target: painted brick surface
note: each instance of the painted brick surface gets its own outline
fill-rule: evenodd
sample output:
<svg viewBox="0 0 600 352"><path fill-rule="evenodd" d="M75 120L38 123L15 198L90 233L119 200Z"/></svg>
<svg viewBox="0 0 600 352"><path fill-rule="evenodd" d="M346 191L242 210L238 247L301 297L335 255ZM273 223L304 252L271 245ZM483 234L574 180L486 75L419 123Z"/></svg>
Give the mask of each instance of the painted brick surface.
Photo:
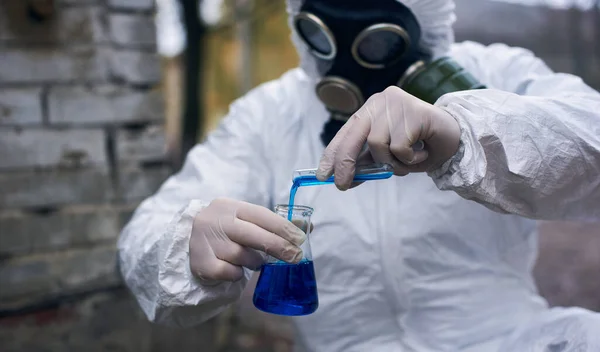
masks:
<svg viewBox="0 0 600 352"><path fill-rule="evenodd" d="M217 335L222 324L217 318L193 328L185 329L170 328L149 323L137 308L137 304L126 290L120 289L88 296L78 301L72 301L20 316L0 319L0 337L3 352L43 351L53 352L72 351L101 352L113 351L130 352L161 352L182 351L211 352L225 349L220 346L229 341L229 335L236 335L240 332L249 333L239 328L229 331L219 339ZM236 341L231 341L226 352L287 352L291 350L232 348Z"/></svg>
<svg viewBox="0 0 600 352"><path fill-rule="evenodd" d="M135 209L135 205L116 205L83 206L79 205L72 207L61 209L47 213L35 213L24 211L16 211L0 213L0 256L10 256L66 249L70 247L82 247L95 245L99 243L114 242L121 230Z"/></svg>
<svg viewBox="0 0 600 352"><path fill-rule="evenodd" d="M160 64L158 56L154 53L143 52L130 50L114 50L110 56L110 64L111 74L117 79L141 85L157 83L160 78Z"/></svg>
<svg viewBox="0 0 600 352"><path fill-rule="evenodd" d="M56 0L56 3L66 8L66 7L73 6L81 6L96 5L100 4L100 5L104 4L105 0Z"/></svg>
<svg viewBox="0 0 600 352"><path fill-rule="evenodd" d="M141 129L131 130L119 130L117 134L116 140L118 160L121 162L152 162L165 160L166 156L165 134L162 126L155 125Z"/></svg>
<svg viewBox="0 0 600 352"><path fill-rule="evenodd" d="M9 301L17 301L24 297L40 297L58 288L56 280L51 276L51 266L42 260L34 259L23 260L20 258L16 260L5 262L0 268L0 287L3 287L0 291L0 309L10 305Z"/></svg>
<svg viewBox="0 0 600 352"><path fill-rule="evenodd" d="M181 346L185 335L156 328L147 322L130 296L123 288L117 265L116 242L121 229L130 218L139 201L154 192L171 171L162 164L164 110L160 88L160 63L155 53L154 0L44 0L28 1L0 1L0 341L1 351L148 351ZM206 331L189 335L195 349L207 345ZM44 16L39 17L29 10L30 4L43 11ZM153 333L160 337L159 342L150 338Z"/></svg>
<svg viewBox="0 0 600 352"><path fill-rule="evenodd" d="M58 43L79 44L87 44L106 40L106 35L102 21L102 8L98 6L92 6L68 8L55 12L55 16L44 22L32 21L29 17L27 9L28 1L0 1L0 42L4 41L12 43L27 44L43 44Z"/></svg>
<svg viewBox="0 0 600 352"><path fill-rule="evenodd" d="M108 0L109 6L117 10L131 10L146 11L154 9L154 4L153 0Z"/></svg>
<svg viewBox="0 0 600 352"><path fill-rule="evenodd" d="M86 168L67 170L59 169L0 173L0 208L28 208L51 207L81 203L86 204L97 204L109 201L113 198L113 189L111 183L110 174L106 168Z"/></svg>
<svg viewBox="0 0 600 352"><path fill-rule="evenodd" d="M102 166L106 164L106 156L105 135L103 130L65 130L29 129L1 128L0 133L0 169L14 169L32 167L49 167L53 166L70 167L77 167L93 165L98 165Z"/></svg>
<svg viewBox="0 0 600 352"><path fill-rule="evenodd" d="M25 126L26 125L38 125L42 123L43 118L42 111L41 88L11 88L0 90L0 126L13 125Z"/></svg>
<svg viewBox="0 0 600 352"><path fill-rule="evenodd" d="M113 43L123 46L154 46L156 41L156 29L152 18L147 16L138 16L126 14L112 14L109 18L110 38Z"/></svg>
<svg viewBox="0 0 600 352"><path fill-rule="evenodd" d="M159 166L145 167L133 167L120 170L119 179L119 187L116 196L118 201L128 203L139 202L155 192L171 173L171 171L167 166L157 165Z"/></svg>
<svg viewBox="0 0 600 352"><path fill-rule="evenodd" d="M26 49L4 48L0 51L0 82L7 83L82 82L87 80L96 81L103 81L108 79L109 75L108 61L109 57L107 50L91 47L85 47L71 48L64 51L59 51L52 48L42 47L36 47Z"/></svg>
<svg viewBox="0 0 600 352"><path fill-rule="evenodd" d="M51 298L58 295L71 294L87 290L118 285L121 281L117 268L116 250L113 245L83 249L76 249L39 255L27 256L6 260L0 269L0 310L18 306L28 302L33 302Z"/></svg>
<svg viewBox="0 0 600 352"><path fill-rule="evenodd" d="M161 121L163 117L162 106L162 98L158 90L136 90L115 85L96 85L91 87L82 86L66 87L55 87L50 90L48 98L49 120L51 124L90 125Z"/></svg>

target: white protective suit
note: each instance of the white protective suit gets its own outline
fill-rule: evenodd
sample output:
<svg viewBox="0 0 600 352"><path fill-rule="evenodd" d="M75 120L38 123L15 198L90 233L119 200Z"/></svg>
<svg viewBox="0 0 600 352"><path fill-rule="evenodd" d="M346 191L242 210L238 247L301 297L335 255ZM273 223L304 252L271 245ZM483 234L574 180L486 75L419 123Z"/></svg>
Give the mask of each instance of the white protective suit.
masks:
<svg viewBox="0 0 600 352"><path fill-rule="evenodd" d="M573 206L583 209L577 201L584 191L551 196L553 184L543 184L543 194L501 194L511 177L519 177L522 183L541 182L537 172L553 168L558 176L564 167L580 169L590 186L583 189L596 194L599 182L593 163L600 118L599 96L577 77L554 73L528 51L496 44L488 47L475 43L452 44L453 3L449 0L405 0L423 26L424 39L421 45L440 55L450 50L450 55L491 89L449 94L437 102L459 120L463 129L462 157L451 161L436 175L414 174L366 184L344 193L332 186L300 188L296 203L315 207L311 242L317 278L320 307L313 315L293 318L298 333L297 351L355 351L388 352L402 351L537 352L600 351L600 315L581 309L549 309L536 290L531 270L536 257L537 240L534 222L517 216L497 213L450 192L440 192L436 186L456 189L466 196L476 194L491 207L553 217L574 215L568 210L557 210L556 203L565 196ZM252 272L248 271L241 281L204 287L191 273L189 265L189 240L194 216L215 197L229 197L269 207L288 201L292 172L296 169L316 167L324 148L318 136L329 115L314 93L315 73L305 49L298 42L303 66L259 87L232 104L230 113L204 143L191 150L181 171L167 180L157 193L142 203L118 240L122 274L150 321L187 327L207 320L238 299ZM549 150L550 141L523 138L523 132L534 134L540 128L548 138L565 138L558 150ZM573 164L561 158L581 156L590 165ZM452 172L459 164L468 161L478 166ZM543 200L536 208L525 208L527 199ZM299 9L300 3L292 0L288 5L291 15ZM539 151L540 159L531 160L530 151ZM483 187L472 192L471 186Z"/></svg>

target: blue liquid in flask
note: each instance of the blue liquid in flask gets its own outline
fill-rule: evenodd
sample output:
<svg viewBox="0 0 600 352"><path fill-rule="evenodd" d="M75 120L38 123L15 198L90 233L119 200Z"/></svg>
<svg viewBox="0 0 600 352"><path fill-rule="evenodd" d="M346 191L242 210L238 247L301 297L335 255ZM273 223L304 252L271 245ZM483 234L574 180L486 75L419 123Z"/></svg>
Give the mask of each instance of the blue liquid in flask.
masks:
<svg viewBox="0 0 600 352"><path fill-rule="evenodd" d="M290 264L283 262L270 263L263 265L254 294L253 301L255 307L265 312L288 316L298 316L312 314L318 307L318 299L316 281L313 263L311 260L304 260L297 264Z"/></svg>
<svg viewBox="0 0 600 352"><path fill-rule="evenodd" d="M298 316L311 314L318 309L318 297L314 266L312 260L305 259L297 264L291 264L281 261L263 264L254 294L253 299L254 306L263 312L288 316ZM293 183L290 191L288 220L292 222L293 208L296 194L299 187L331 184L335 182L333 176L324 181L319 181L316 177L316 169L308 169L306 170L298 170L293 177ZM391 166L383 164L375 164L359 168L354 178L354 182L361 182L379 180L390 178L393 174Z"/></svg>

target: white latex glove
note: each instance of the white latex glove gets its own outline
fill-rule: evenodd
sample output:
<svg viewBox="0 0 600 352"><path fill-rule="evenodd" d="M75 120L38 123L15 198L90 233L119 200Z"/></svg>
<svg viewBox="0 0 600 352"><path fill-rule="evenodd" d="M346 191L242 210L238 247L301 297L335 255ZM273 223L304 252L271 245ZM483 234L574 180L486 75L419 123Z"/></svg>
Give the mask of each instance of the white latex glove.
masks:
<svg viewBox="0 0 600 352"><path fill-rule="evenodd" d="M380 93L374 95L347 121L324 151L317 172L317 179L324 180L335 174L335 183L338 189L345 190L353 186L352 181L358 161L387 163L393 166L395 175L402 176L412 172L422 172L434 170L452 157L458 150L460 135L460 129L456 120L448 113L405 92L398 87L392 86ZM425 150L416 151L411 147L420 140L425 143ZM366 141L368 147L367 151L361 154Z"/></svg>
<svg viewBox="0 0 600 352"><path fill-rule="evenodd" d="M298 263L302 258L302 251L299 247L306 239L306 234L294 224L266 208L245 202L223 198L214 200L195 217L190 240L190 265L192 273L206 284L216 284L223 281L237 281L243 277L243 266L256 271L264 262L264 255L259 252L266 253L278 259L291 263Z"/></svg>

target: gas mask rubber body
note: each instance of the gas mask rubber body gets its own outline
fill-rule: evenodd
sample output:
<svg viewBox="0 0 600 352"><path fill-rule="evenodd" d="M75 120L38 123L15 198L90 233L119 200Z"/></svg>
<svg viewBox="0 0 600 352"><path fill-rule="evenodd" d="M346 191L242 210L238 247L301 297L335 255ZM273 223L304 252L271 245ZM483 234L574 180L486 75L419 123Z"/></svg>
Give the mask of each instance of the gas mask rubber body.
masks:
<svg viewBox="0 0 600 352"><path fill-rule="evenodd" d="M484 88L477 80L447 56L432 61L430 55L422 51L419 46L421 31L418 21L410 9L396 0L306 0L293 21L297 33L317 61L317 65L321 78L316 87L316 93L331 115L321 135L322 142L327 145L351 115L359 109L369 97L392 85L396 85L418 98L433 104L440 96L453 91Z"/></svg>

